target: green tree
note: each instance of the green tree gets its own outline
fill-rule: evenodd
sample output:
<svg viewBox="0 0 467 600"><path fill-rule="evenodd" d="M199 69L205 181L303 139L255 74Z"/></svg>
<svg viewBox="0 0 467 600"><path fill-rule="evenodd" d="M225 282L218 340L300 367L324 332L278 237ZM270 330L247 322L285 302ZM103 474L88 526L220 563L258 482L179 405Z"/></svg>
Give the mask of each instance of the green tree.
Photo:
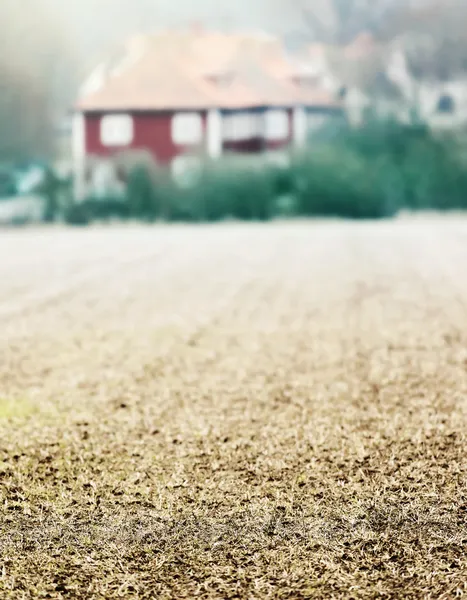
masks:
<svg viewBox="0 0 467 600"><path fill-rule="evenodd" d="M44 178L40 190L45 199L45 203L44 220L49 223L54 221L57 219L60 206L60 195L62 186L59 179L50 168L46 168L44 175Z"/></svg>
<svg viewBox="0 0 467 600"><path fill-rule="evenodd" d="M132 217L149 221L155 219L159 213L157 200L155 190L155 186L147 169L143 166L136 166L130 172L127 184L127 198L130 214Z"/></svg>

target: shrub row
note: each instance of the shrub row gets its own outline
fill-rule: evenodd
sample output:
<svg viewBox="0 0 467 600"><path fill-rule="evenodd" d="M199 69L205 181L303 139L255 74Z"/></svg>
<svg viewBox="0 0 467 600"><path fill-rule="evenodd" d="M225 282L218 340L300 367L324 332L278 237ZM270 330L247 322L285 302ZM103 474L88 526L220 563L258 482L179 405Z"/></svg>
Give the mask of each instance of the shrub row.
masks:
<svg viewBox="0 0 467 600"><path fill-rule="evenodd" d="M150 173L147 164L134 167L128 177L126 197L122 199L89 199L84 203L70 207L65 218L71 223L84 224L96 219L108 218L205 222L231 218L242 220L264 220L284 216L327 216L357 219L371 219L392 216L402 209L421 210L467 209L467 170L466 155L461 141L453 135L435 136L425 127L409 127L394 123L374 121L359 129L343 129L339 135L311 146L302 154L290 154L287 166L279 166L256 161L242 162L226 159L205 166L189 186L176 185L165 172Z"/></svg>

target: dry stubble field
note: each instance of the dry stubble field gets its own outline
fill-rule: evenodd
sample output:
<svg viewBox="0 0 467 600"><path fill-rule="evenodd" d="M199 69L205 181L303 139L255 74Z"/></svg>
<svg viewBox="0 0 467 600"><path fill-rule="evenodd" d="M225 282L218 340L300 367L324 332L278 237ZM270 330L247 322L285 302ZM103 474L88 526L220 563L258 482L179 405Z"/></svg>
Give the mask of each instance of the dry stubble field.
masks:
<svg viewBox="0 0 467 600"><path fill-rule="evenodd" d="M451 598L467 596L467 220L432 220L375 223L312 223L194 227L122 228L1 232L0 241L0 598L35 598Z"/></svg>

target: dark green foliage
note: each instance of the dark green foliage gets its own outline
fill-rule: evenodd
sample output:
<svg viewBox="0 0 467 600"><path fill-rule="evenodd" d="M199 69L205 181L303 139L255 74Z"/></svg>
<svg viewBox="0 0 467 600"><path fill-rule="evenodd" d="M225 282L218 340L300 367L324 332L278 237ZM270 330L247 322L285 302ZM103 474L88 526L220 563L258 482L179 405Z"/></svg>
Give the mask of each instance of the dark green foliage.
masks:
<svg viewBox="0 0 467 600"><path fill-rule="evenodd" d="M70 225L77 226L84 226L89 224L92 220L92 219L83 203L75 203L70 205L65 209L64 216L65 222Z"/></svg>
<svg viewBox="0 0 467 600"><path fill-rule="evenodd" d="M143 166L138 166L130 172L127 184L127 200L129 215L132 217L150 221L159 216L160 210L157 200L156 188L147 169Z"/></svg>
<svg viewBox="0 0 467 600"><path fill-rule="evenodd" d="M45 222L51 222L55 221L59 210L60 198L61 182L50 168L47 168L44 173L44 178L39 190L38 190L45 199L45 211L44 218Z"/></svg>
<svg viewBox="0 0 467 600"><path fill-rule="evenodd" d="M188 184L176 184L167 173L158 169L153 172L141 165L129 172L126 198L121 202L114 203L100 199L71 210L72 221L85 212L87 221L112 217L148 220L162 219L170 221L209 222L230 219L262 221L276 217L338 217L356 219L376 219L393 216L401 210L444 210L467 209L467 152L454 134L435 135L422 125L407 126L389 121L369 120L362 128L340 127L336 135L317 140L302 154L291 154L288 166L267 165L255 159L247 160L229 156L217 162L208 162Z"/></svg>
<svg viewBox="0 0 467 600"><path fill-rule="evenodd" d="M198 209L198 215L201 220L214 221L229 218L241 220L267 220L270 216L274 196L273 181L266 169L244 167L235 169L226 165L205 170L197 185L192 192L195 196Z"/></svg>
<svg viewBox="0 0 467 600"><path fill-rule="evenodd" d="M12 169L5 167L0 167L0 202L2 198L9 198L17 194L16 184L14 176Z"/></svg>
<svg viewBox="0 0 467 600"><path fill-rule="evenodd" d="M119 219L121 220L130 218L130 211L127 203L117 198L88 198L82 202L69 205L65 212L64 216L66 222L72 225L85 225L95 221L105 221L113 219Z"/></svg>
<svg viewBox="0 0 467 600"><path fill-rule="evenodd" d="M386 216L385 206L380 193L376 192L373 174L369 171L367 163L361 156L344 148L327 147L298 159L292 164L293 178L298 206L298 214L308 216L323 216L353 218L378 218Z"/></svg>
<svg viewBox="0 0 467 600"><path fill-rule="evenodd" d="M130 209L127 203L117 198L109 197L107 198L89 198L84 202L84 206L88 213L94 219L100 220L119 219L127 219L131 216Z"/></svg>
<svg viewBox="0 0 467 600"><path fill-rule="evenodd" d="M453 135L434 135L427 127L420 125L410 127L390 121L370 121L360 129L345 129L333 142L295 160L292 169L296 170L297 193L300 199L300 213L310 215L316 214L358 218L376 218L395 215L401 209L418 210L467 209L467 162L458 139Z"/></svg>

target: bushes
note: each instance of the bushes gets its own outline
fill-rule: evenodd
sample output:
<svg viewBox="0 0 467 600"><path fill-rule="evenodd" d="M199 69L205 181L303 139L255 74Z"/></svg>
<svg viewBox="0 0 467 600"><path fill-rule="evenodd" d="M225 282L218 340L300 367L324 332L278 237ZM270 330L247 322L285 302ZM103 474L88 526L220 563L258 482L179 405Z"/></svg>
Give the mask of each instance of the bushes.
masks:
<svg viewBox="0 0 467 600"><path fill-rule="evenodd" d="M443 210L467 208L467 164L457 137L453 134L434 134L428 127L421 125L408 127L392 121L371 121L362 129L348 130L341 141L341 147L347 149L363 160L376 198L381 206L385 206L383 213L392 214L402 209L417 210Z"/></svg>
<svg viewBox="0 0 467 600"><path fill-rule="evenodd" d="M114 219L128 219L131 215L128 204L120 199L111 197L107 198L93 198L91 197L82 202L70 204L65 211L64 216L65 222L72 225L80 226L89 224L94 221L104 221Z"/></svg>
<svg viewBox="0 0 467 600"><path fill-rule="evenodd" d="M190 191L190 195L195 201L192 205L195 210L195 220L210 221L217 221L228 218L243 220L267 220L271 216L272 203L274 199L273 181L267 170L256 165L239 167L228 163L218 165L211 165L203 170L197 183Z"/></svg>
<svg viewBox="0 0 467 600"><path fill-rule="evenodd" d="M329 147L308 155L295 161L292 166L294 177L291 179L296 181L296 193L298 214L308 216L324 216L354 218L380 218L388 215L385 204L375 186L374 178L368 168L367 162L357 154L345 149L338 150L333 147Z"/></svg>
<svg viewBox="0 0 467 600"><path fill-rule="evenodd" d="M67 221L80 223L107 218L130 218L148 221L159 219L174 221L212 222L224 219L265 220L277 217L312 216L369 219L390 217L402 209L417 210L467 209L467 154L454 135L436 136L422 126L410 127L390 122L373 121L358 129L344 128L334 137L311 146L305 153L290 155L288 166L271 165L262 158L226 157L216 162L205 162L188 184L175 182L167 172L140 162L129 170L126 195L123 201L108 199L89 200L68 210Z"/></svg>
<svg viewBox="0 0 467 600"><path fill-rule="evenodd" d="M0 165L0 200L5 197L8 198L17 195L17 188L13 171L12 169L5 165Z"/></svg>
<svg viewBox="0 0 467 600"><path fill-rule="evenodd" d="M60 200L60 194L61 182L55 174L50 168L47 168L44 173L44 177L38 191L41 193L45 200L45 208L44 221L51 223L56 219L59 210Z"/></svg>
<svg viewBox="0 0 467 600"><path fill-rule="evenodd" d="M70 225L77 226L83 226L87 225L92 221L92 217L89 215L87 210L83 203L73 203L65 209L64 216L64 221Z"/></svg>
<svg viewBox="0 0 467 600"><path fill-rule="evenodd" d="M127 183L126 202L128 210L129 216L135 218L150 221L160 215L160 209L158 205L156 192L157 187L153 182L147 170L144 166L140 165L132 169L129 175Z"/></svg>
<svg viewBox="0 0 467 600"><path fill-rule="evenodd" d="M296 175L292 179L298 183L299 213L306 215L325 215L352 218L380 218L394 215L402 209L417 210L436 210L467 209L467 165L464 154L458 140L452 135L445 136L435 135L427 128L422 126L410 127L388 121L368 122L364 128L344 130L338 139L327 145L296 159L293 166Z"/></svg>

